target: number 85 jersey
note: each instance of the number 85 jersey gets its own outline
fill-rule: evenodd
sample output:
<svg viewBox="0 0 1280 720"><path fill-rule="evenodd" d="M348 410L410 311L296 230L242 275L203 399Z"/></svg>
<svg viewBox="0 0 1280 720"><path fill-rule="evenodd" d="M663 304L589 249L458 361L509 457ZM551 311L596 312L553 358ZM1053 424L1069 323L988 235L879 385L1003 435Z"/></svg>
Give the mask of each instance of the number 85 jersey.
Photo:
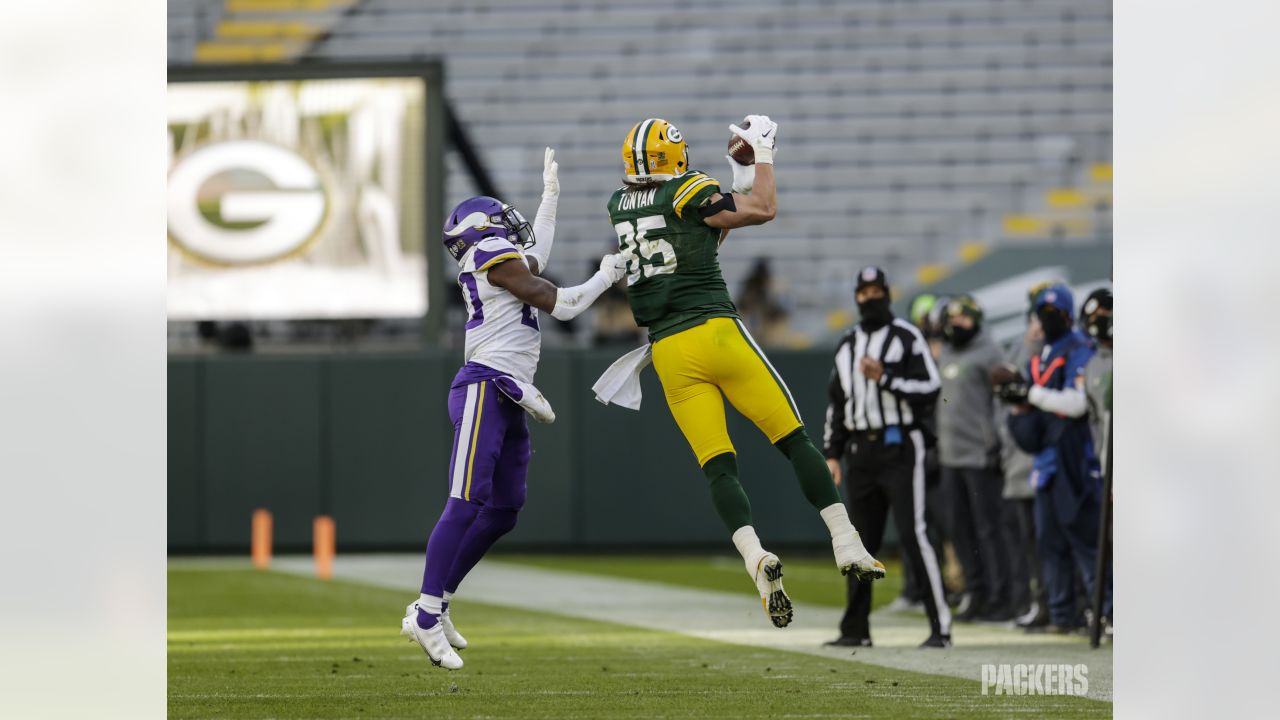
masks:
<svg viewBox="0 0 1280 720"><path fill-rule="evenodd" d="M608 203L609 216L618 237L620 251L627 256L628 299L637 325L648 326L650 342L656 341L702 323L713 317L738 317L718 264L719 230L705 224L698 208L720 189L716 180L694 169L668 181L640 186L625 186L614 192Z"/></svg>

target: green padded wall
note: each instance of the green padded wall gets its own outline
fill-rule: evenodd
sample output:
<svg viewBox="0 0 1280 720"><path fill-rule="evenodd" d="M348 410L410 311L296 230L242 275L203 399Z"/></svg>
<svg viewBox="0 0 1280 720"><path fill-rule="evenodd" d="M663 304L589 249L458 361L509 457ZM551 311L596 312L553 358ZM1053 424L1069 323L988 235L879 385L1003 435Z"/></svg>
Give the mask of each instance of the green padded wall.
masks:
<svg viewBox="0 0 1280 720"><path fill-rule="evenodd" d="M440 352L174 356L169 360L169 544L175 551L223 551L247 548L251 510L266 506L275 515L275 542L282 549L309 548L312 517L325 511L335 517L340 549L420 548L444 504L452 429L446 410L448 387L461 359L458 352ZM530 469L528 502L505 546L573 546L605 549L623 546L719 545L726 542L725 531L711 506L700 469L669 414L653 369L645 370L643 410L635 412L595 402L589 387L622 350L545 350L536 382L558 412L553 425L531 423L534 451ZM824 543L826 531L798 489L787 462L751 424L730 408L729 425L761 535L773 544ZM769 357L790 387L815 441L820 441L830 358L828 352L772 352Z"/></svg>

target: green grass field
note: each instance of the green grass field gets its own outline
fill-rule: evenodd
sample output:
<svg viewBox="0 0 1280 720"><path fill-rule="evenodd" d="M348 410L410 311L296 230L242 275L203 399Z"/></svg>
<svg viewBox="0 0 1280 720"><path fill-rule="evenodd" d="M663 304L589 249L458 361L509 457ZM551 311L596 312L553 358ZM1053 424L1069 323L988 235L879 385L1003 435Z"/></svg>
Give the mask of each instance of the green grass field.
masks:
<svg viewBox="0 0 1280 720"><path fill-rule="evenodd" d="M676 555L654 556L562 555L522 555L494 556L536 567L667 583L695 588L736 593L747 592L751 589L750 579L745 576L741 560L735 555ZM797 601L842 608L846 601L846 581L835 569L834 563L829 555L782 554L787 592ZM873 609L892 602L901 591L902 581L901 566L897 560L885 560L887 576L874 584Z"/></svg>
<svg viewBox="0 0 1280 720"><path fill-rule="evenodd" d="M1049 696L983 696L976 681L887 669L873 665L696 639L680 635L469 603L464 631L473 645L462 654L468 666L454 674L431 667L418 647L397 635L406 593L335 581L324 582L281 573L211 567L169 571L169 718L617 718L888 717L892 718L1111 717L1111 704L1078 698ZM631 559L611 559L615 574L643 578L646 563L623 573ZM693 564L686 569L702 581Z"/></svg>

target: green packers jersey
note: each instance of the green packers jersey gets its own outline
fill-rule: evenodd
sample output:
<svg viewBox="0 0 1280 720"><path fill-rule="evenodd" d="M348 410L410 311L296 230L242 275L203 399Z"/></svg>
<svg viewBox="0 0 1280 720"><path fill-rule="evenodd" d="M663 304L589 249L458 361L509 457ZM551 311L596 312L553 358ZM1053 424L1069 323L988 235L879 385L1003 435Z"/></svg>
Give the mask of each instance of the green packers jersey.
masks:
<svg viewBox="0 0 1280 720"><path fill-rule="evenodd" d="M636 323L648 327L651 342L702 323L713 317L737 317L736 309L730 297L718 263L719 230L706 225L697 209L707 198L720 191L717 180L691 169L684 174L657 185L619 188L608 201L609 216L618 236L620 251L628 256L628 298Z"/></svg>

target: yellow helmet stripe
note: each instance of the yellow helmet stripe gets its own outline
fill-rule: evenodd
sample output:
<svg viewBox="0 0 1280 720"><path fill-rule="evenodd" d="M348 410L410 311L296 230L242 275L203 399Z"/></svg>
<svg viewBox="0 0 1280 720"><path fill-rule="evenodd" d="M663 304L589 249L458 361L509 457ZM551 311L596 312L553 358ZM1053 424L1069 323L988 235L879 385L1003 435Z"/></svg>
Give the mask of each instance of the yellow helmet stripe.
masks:
<svg viewBox="0 0 1280 720"><path fill-rule="evenodd" d="M636 158L636 162L637 174L646 176L649 172L646 150L648 133L655 120L651 118L644 121L637 131L634 140L633 152Z"/></svg>

